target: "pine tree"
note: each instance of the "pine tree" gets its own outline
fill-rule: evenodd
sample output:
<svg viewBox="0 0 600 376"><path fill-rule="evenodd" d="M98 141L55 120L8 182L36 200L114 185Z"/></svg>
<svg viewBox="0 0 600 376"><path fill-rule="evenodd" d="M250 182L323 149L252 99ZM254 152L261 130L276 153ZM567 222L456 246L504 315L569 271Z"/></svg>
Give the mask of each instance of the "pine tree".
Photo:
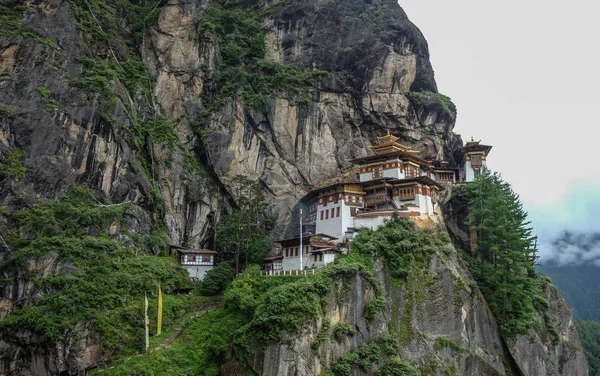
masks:
<svg viewBox="0 0 600 376"><path fill-rule="evenodd" d="M253 263L261 263L263 258L271 249L272 244L267 235L272 227L272 218L266 214L267 203L259 185L243 176L239 175L234 178L233 190L237 201L237 207L230 213L222 217L217 227L217 249L222 259L234 261L236 275L242 271L241 264L246 265Z"/></svg>
<svg viewBox="0 0 600 376"><path fill-rule="evenodd" d="M477 240L477 246L470 263L475 277L491 309L497 317L503 331L508 334L525 333L535 319L534 299L539 293L539 285L532 261L532 254L535 255L534 239L532 235L532 228L518 196L507 182L503 181L499 174L485 171L467 186L465 194L468 200L469 212L467 221Z"/></svg>

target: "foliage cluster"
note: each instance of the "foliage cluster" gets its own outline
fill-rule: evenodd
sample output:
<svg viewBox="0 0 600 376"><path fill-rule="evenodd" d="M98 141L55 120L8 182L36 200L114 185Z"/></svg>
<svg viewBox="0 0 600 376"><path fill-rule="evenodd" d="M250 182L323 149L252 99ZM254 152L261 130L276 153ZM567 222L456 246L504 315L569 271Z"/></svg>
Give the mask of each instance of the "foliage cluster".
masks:
<svg viewBox="0 0 600 376"><path fill-rule="evenodd" d="M593 376L600 376L600 323L592 321L581 320L576 318L575 322L577 329L589 366L589 374Z"/></svg>
<svg viewBox="0 0 600 376"><path fill-rule="evenodd" d="M455 119L456 117L457 110L455 105L449 97L437 92L422 91L420 92L411 92L409 96L418 103L425 106L429 103L437 103L451 119Z"/></svg>
<svg viewBox="0 0 600 376"><path fill-rule="evenodd" d="M69 0L70 9L77 21L78 27L87 46L92 54L96 56L113 57L117 56L121 61L138 55L135 51L140 48L145 28L156 23L161 7L167 4L166 0L153 1L149 0Z"/></svg>
<svg viewBox="0 0 600 376"><path fill-rule="evenodd" d="M402 361L398 358L393 356L398 352L400 345L397 335L393 332L384 332L372 341L360 345L356 351L344 354L337 359L330 367L332 373L336 376L347 376L351 374L353 367L359 367L368 372L372 370L373 365L386 359L390 358L388 362L377 372L377 375L396 375L409 376L418 375L417 371L408 363Z"/></svg>
<svg viewBox="0 0 600 376"><path fill-rule="evenodd" d="M394 278L402 280L407 277L412 263L427 263L433 253L437 250L446 246L450 241L446 232L433 229L418 231L414 223L404 218L394 216L376 231L363 228L354 241L353 249L359 253L373 257L381 257L388 266Z"/></svg>
<svg viewBox="0 0 600 376"><path fill-rule="evenodd" d="M517 194L513 192L509 184L503 181L498 174L485 171L465 188L464 194L468 202L469 213L467 223L477 240L477 246L473 256L465 255L465 259L487 302L498 321L503 333L507 335L524 334L537 323L536 309L545 310L548 304L543 289L545 283L532 266L535 259L534 237L525 212Z"/></svg>
<svg viewBox="0 0 600 376"><path fill-rule="evenodd" d="M247 327L247 317L241 312L231 307L217 309L193 321L172 344L169 348L155 352L147 356L134 357L116 367L105 370L98 374L125 376L131 375L164 376L196 375L217 376L221 374L220 365L223 363L226 351L231 345L243 347L247 346L245 334Z"/></svg>
<svg viewBox="0 0 600 376"><path fill-rule="evenodd" d="M462 352L466 351L464 348L456 344L452 339L448 337L443 336L437 338L434 343L433 348L435 351L439 351L443 349L448 348L457 352Z"/></svg>
<svg viewBox="0 0 600 376"><path fill-rule="evenodd" d="M7 152L4 157L0 164L0 180L6 178L12 180L19 180L25 175L26 169L22 164L21 159L23 156L20 150L16 149Z"/></svg>
<svg viewBox="0 0 600 376"><path fill-rule="evenodd" d="M4 105L0 104L0 117L7 117L15 114L15 109L11 107Z"/></svg>
<svg viewBox="0 0 600 376"><path fill-rule="evenodd" d="M221 262L212 269L207 272L198 290L202 295L209 296L222 295L230 285L234 278L234 271L229 262Z"/></svg>
<svg viewBox="0 0 600 376"><path fill-rule="evenodd" d="M332 334L334 338L335 339L339 342L341 342L346 336L355 335L356 331L354 327L348 323L344 321L340 321L333 327Z"/></svg>
<svg viewBox="0 0 600 376"><path fill-rule="evenodd" d="M153 293L156 288L156 281L160 281L166 290L185 285L187 279L185 272L174 258L139 255L112 238L108 231L110 224L119 223L128 209L127 205L112 205L99 193L88 189L76 188L61 200L48 202L39 202L33 207L16 212L11 219L16 226L16 230L8 233L5 240L12 250L0 266L0 270L11 272L4 274L2 284L10 283L9 278L17 273L35 281L36 288L44 294L28 305L15 310L12 315L0 323L0 329L4 335L18 327L30 330L37 336L38 343L54 343L67 335L80 320L93 318L108 344L119 347L132 345L137 332L142 328L139 308L145 293ZM31 267L31 260L48 260L56 265L56 272L51 271L38 276L37 267Z"/></svg>
<svg viewBox="0 0 600 376"><path fill-rule="evenodd" d="M237 275L245 266L252 264L261 264L265 256L272 248L272 243L268 236L274 225L274 221L271 215L266 211L267 202L258 183L250 180L242 175L237 175L234 180L232 187L233 195L237 200L237 207L230 213L223 215L216 228L217 242L216 247L222 260L232 260Z"/></svg>
<svg viewBox="0 0 600 376"><path fill-rule="evenodd" d="M354 276L358 273L370 283L374 290L377 298L382 295L382 288L374 277L374 270L371 262L365 262L356 256L347 259L341 257L334 263L316 273L310 278L302 279L296 282L277 286L269 290L261 304L257 305L252 322L252 330L257 339L267 341L278 341L282 332L289 332L294 333L301 329L303 325L314 320L323 313L328 303L327 295L331 292L336 281L343 281Z"/></svg>
<svg viewBox="0 0 600 376"><path fill-rule="evenodd" d="M19 5L11 6L0 4L0 37L4 37L21 36L35 41L49 47L55 47L54 42L48 38L39 35L30 31L23 31L19 28L24 16L34 8L29 5Z"/></svg>
<svg viewBox="0 0 600 376"><path fill-rule="evenodd" d="M263 18L278 12L284 2L280 2L260 10L248 7L247 3L242 0L215 0L208 8L200 26L201 38L208 32L216 34L219 43L222 60L222 64L216 78L217 88L216 92L210 94L210 103L207 107L207 112L220 109L228 98L236 97L240 89L249 109L256 112L263 112L267 110L267 96L279 92L286 92L303 104L310 101L310 91L325 74L320 71L302 71L297 68L287 64L265 60L265 41L262 26Z"/></svg>

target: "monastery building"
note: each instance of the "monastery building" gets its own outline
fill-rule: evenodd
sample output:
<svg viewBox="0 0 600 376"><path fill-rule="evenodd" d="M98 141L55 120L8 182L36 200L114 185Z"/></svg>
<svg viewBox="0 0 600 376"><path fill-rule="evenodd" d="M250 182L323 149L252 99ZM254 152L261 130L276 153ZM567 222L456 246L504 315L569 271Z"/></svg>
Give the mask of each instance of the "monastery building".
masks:
<svg viewBox="0 0 600 376"><path fill-rule="evenodd" d="M333 261L336 255L343 251L338 243L349 241L361 226L376 229L394 214L414 219L431 217L438 214L438 195L447 185L472 181L482 170L486 163L486 158L492 148L472 139L464 146L455 150L455 157L459 167L451 167L447 161L427 160L418 156L419 152L397 142L398 138L388 132L386 136L380 137L377 145L370 147L374 154L349 161L360 169L356 181L340 182L313 190L301 199L302 210L302 249L300 249L300 237L278 241L282 246L282 255L265 259L265 269L267 273L283 270L300 270L300 252L302 252L302 268L317 268Z"/></svg>

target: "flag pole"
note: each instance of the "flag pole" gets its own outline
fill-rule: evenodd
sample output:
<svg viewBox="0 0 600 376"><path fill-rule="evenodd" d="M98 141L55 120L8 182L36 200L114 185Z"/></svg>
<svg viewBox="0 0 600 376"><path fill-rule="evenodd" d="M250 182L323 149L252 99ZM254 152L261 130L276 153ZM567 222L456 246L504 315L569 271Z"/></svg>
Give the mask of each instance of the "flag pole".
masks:
<svg viewBox="0 0 600 376"><path fill-rule="evenodd" d="M300 251L300 272L304 271L303 270L303 246L302 242L303 238L302 225L302 208L300 208Z"/></svg>
<svg viewBox="0 0 600 376"><path fill-rule="evenodd" d="M162 313L163 308L162 293L161 284L159 280L158 283L158 303L157 324L157 335L161 335L162 331L162 327L163 311Z"/></svg>
<svg viewBox="0 0 600 376"><path fill-rule="evenodd" d="M148 301L146 293L145 295L145 343L145 348L146 352L148 351L149 347L149 327L148 308Z"/></svg>

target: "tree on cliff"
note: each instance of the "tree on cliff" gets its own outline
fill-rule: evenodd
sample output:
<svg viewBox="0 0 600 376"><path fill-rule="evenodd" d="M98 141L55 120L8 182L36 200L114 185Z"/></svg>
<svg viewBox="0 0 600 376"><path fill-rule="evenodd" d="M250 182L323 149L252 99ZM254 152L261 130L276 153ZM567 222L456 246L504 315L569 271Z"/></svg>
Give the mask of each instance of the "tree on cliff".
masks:
<svg viewBox="0 0 600 376"><path fill-rule="evenodd" d="M470 261L472 271L490 307L498 319L503 332L511 334L526 332L535 319L534 312L538 302L545 300L541 296L540 283L531 261L535 252L534 237L527 216L517 195L507 182L503 181L499 174L485 171L466 187L465 195L468 201L469 213L467 223L471 230L472 236L476 238L476 247L473 251L473 257Z"/></svg>
<svg viewBox="0 0 600 376"><path fill-rule="evenodd" d="M217 249L224 260L232 261L235 266L236 274L240 272L240 263L242 262L246 265L254 263L258 264L262 263L264 257L271 249L272 244L267 235L272 227L272 219L266 213L267 202L258 184L238 174L234 181L234 191L238 206L229 214L223 217L217 227Z"/></svg>

